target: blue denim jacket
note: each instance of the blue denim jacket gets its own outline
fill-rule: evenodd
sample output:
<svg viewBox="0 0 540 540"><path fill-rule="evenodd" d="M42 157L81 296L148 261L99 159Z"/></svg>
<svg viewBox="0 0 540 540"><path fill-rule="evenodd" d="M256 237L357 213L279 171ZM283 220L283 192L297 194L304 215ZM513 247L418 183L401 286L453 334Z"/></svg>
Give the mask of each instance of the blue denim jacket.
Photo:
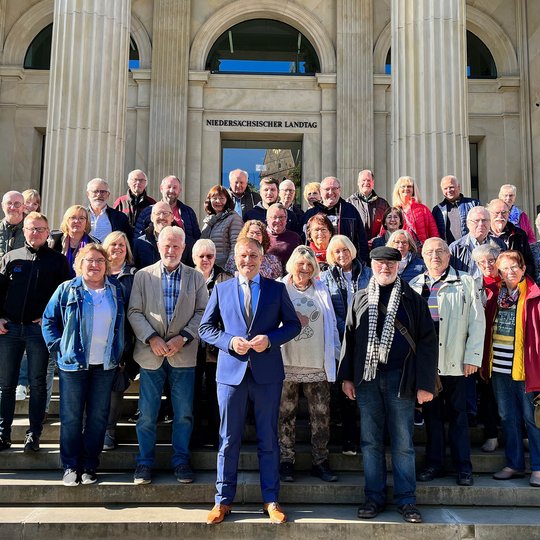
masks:
<svg viewBox="0 0 540 540"><path fill-rule="evenodd" d="M85 300L85 296L90 294L85 290L81 276L62 283L56 290L45 309L42 320L42 332L48 348L51 352L58 352L58 368L65 371L74 371L88 369L88 358L93 328L93 311ZM116 367L121 359L124 346L125 307L122 289L116 281L105 278L105 284L107 299L113 307L113 317L114 323L110 328L104 360L104 370L112 369Z"/></svg>

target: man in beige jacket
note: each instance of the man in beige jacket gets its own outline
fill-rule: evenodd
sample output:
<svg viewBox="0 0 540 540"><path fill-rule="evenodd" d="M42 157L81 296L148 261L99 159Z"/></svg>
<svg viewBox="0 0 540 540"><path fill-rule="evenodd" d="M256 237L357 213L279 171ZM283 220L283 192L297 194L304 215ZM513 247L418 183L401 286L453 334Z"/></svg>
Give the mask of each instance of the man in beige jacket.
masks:
<svg viewBox="0 0 540 540"><path fill-rule="evenodd" d="M151 470L154 463L157 421L164 381L169 380L174 417L172 428L172 463L177 480L181 483L192 483L194 476L189 464L189 445L192 428L192 406L198 336L198 328L208 300L207 288L202 274L180 262L185 246L185 234L181 228L168 226L161 231L158 238L160 261L139 271L135 276L128 312L128 318L136 337L134 359L140 366L140 384L139 407L141 413L136 427L139 449L134 477L134 484L146 484L151 482Z"/></svg>

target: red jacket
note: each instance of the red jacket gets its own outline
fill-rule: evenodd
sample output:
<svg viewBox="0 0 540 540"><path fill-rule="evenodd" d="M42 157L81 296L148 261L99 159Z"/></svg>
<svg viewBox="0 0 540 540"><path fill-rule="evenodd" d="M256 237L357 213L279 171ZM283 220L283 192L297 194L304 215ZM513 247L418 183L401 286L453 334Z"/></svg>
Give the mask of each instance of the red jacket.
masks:
<svg viewBox="0 0 540 540"><path fill-rule="evenodd" d="M525 276L527 287L523 316L524 336L524 358L525 380L526 392L536 392L540 391L540 287L529 277ZM490 362L492 343L493 325L497 310L497 294L493 294L488 297L486 305L486 333L482 369L482 374L485 379L490 378Z"/></svg>
<svg viewBox="0 0 540 540"><path fill-rule="evenodd" d="M426 239L433 237L440 237L436 222L431 212L427 206L417 202L413 199L409 210L406 212L402 209L405 218L404 229L409 231L413 231L422 245Z"/></svg>

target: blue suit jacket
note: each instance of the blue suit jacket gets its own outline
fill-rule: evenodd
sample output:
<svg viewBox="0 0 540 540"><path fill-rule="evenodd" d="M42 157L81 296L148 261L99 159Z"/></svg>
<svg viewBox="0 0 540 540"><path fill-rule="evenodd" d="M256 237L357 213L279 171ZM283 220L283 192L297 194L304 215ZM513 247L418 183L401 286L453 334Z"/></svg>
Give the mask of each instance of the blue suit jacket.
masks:
<svg viewBox="0 0 540 540"><path fill-rule="evenodd" d="M249 359L254 380L259 384L277 383L284 381L284 370L280 346L297 336L301 330L301 325L284 285L261 276L260 281L260 295L256 311L251 326L247 328L243 315L243 308L240 303L237 278L220 283L215 286L199 327L199 335L203 340L219 349L216 378L217 382L230 385L239 385L243 380ZM233 337L239 336L249 340L259 334L267 335L272 346L259 354L252 349L245 355L240 355L228 348Z"/></svg>

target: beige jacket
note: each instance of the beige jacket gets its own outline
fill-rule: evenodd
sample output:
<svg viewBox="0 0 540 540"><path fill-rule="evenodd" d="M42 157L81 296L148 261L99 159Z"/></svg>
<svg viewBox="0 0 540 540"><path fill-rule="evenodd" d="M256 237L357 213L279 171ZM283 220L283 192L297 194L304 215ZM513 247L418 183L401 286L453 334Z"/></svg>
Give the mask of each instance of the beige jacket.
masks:
<svg viewBox="0 0 540 540"><path fill-rule="evenodd" d="M130 298L128 313L128 319L133 329L136 339L134 354L134 359L143 369L157 370L163 362L164 357L156 356L147 341L155 332L166 341L179 335L182 331L194 339L186 344L173 356L167 359L172 367L196 367L196 357L199 340L198 335L198 328L208 300L208 293L203 275L194 269L181 264L181 278L179 295L172 320L168 325L162 289L161 270L161 261L142 269L136 273Z"/></svg>

